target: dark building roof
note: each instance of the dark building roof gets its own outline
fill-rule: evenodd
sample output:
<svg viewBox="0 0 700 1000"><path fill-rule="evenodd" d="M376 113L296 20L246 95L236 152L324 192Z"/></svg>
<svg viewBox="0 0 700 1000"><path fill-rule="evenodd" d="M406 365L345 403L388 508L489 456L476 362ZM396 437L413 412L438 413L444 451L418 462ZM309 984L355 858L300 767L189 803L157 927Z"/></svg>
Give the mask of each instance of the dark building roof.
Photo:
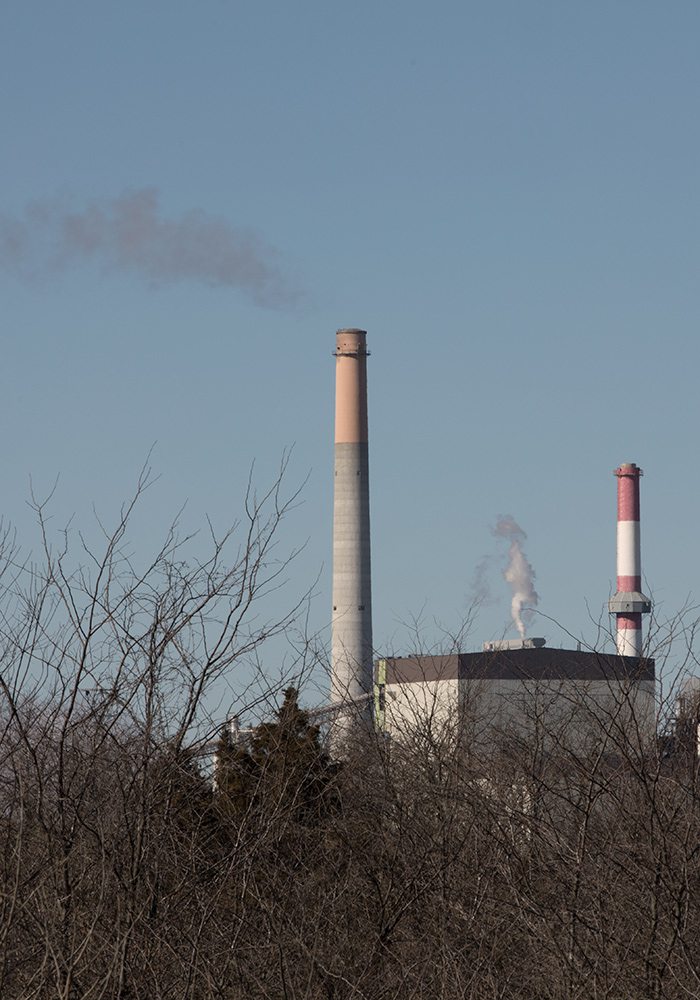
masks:
<svg viewBox="0 0 700 1000"><path fill-rule="evenodd" d="M655 681L655 663L653 659L618 656L594 652L541 647L529 649L516 649L446 655L441 656L419 655L411 657L386 658L386 684L395 684L442 680L574 680L581 681L606 680Z"/></svg>

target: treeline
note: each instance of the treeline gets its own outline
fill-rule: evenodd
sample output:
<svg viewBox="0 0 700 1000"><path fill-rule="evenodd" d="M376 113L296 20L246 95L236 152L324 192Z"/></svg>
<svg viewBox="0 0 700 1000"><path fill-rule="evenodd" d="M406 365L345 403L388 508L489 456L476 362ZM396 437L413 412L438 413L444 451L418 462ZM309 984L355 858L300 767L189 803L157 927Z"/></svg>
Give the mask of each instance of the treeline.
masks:
<svg viewBox="0 0 700 1000"><path fill-rule="evenodd" d="M4 998L220 998L479 998L589 998L692 997L700 992L700 820L697 771L689 760L670 767L653 752L621 754L538 758L537 746L517 746L477 761L455 733L393 746L367 735L335 763L298 703L295 689L288 689L274 718L239 740L220 738L213 783L186 748L155 747L144 729L116 726L95 713L77 717L63 736L30 722L6 726L4 761L0 995Z"/></svg>
<svg viewBox="0 0 700 1000"><path fill-rule="evenodd" d="M82 558L72 559L69 532L53 543L42 505L36 507L44 553L24 563L7 535L0 539L0 999L20 1000L579 1000L697 997L700 993L700 799L694 743L686 755L667 760L655 740L631 739L605 720L584 748L557 744L555 732L522 741L515 733L485 751L459 724L415 725L396 741L365 733L332 757L323 734L300 708L296 689L275 689L254 731L219 737L214 770L201 752L218 732L211 711L225 683L235 691L242 663L254 663L271 634L290 636L293 674L302 675L315 654L297 630L295 609L275 617L265 595L278 589L287 567L274 540L288 506L278 483L258 499L250 492L237 530L212 540L208 556L188 561L174 529L148 563L136 565L126 534L132 503L98 552L81 536ZM256 692L239 690L239 702L250 705Z"/></svg>

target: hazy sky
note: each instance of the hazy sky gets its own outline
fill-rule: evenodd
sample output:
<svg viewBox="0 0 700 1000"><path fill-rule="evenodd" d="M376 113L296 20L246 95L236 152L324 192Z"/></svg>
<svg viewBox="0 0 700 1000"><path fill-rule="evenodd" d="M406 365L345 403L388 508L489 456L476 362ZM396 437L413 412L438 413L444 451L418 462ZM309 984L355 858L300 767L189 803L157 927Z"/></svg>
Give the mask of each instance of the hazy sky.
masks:
<svg viewBox="0 0 700 1000"><path fill-rule="evenodd" d="M501 634L509 625L510 593L501 573L505 544L491 533L499 515L511 515L522 526L544 618L530 628L554 644L571 644L557 624L589 640L615 576L615 465L628 460L642 465L643 570L663 618L700 593L698 418L700 197L700 6L696 0L549 0L296 2L42 2L5 0L0 11L0 117L3 145L0 203L0 287L3 301L0 394L4 432L2 509L28 550L37 544L26 502L30 476L39 494L59 481L53 504L57 528L71 515L85 525L94 506L110 522L155 441L152 464L160 476L134 527L134 546L146 550L185 501L184 529L200 527L207 512L221 526L236 517L252 460L263 483L292 444L290 484L310 477L281 537L282 549L307 541L280 605L319 576L310 624L320 630L329 618L334 331L344 325L368 329L375 637L379 650L408 646L402 623L422 616L427 643L439 636L433 618L454 629L470 602L475 572L485 565L493 599L482 610L466 648Z"/></svg>

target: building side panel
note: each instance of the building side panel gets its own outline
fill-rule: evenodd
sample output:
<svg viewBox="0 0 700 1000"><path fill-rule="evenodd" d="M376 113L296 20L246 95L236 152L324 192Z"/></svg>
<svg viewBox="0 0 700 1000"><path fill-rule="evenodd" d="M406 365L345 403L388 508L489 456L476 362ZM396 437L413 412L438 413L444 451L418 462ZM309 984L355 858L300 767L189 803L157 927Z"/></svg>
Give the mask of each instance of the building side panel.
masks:
<svg viewBox="0 0 700 1000"><path fill-rule="evenodd" d="M581 749L608 739L610 753L624 742L651 739L655 734L656 709L654 681L634 682L609 680L577 681L544 681L496 679L480 682L462 681L461 701L464 719L479 731L482 739L500 742L515 738L528 743L538 742L549 751Z"/></svg>
<svg viewBox="0 0 700 1000"><path fill-rule="evenodd" d="M455 679L440 681L425 681L406 684L390 684L386 685L385 706L385 731L394 739L403 740L423 737L440 739L449 734L451 727L458 725L459 681Z"/></svg>
<svg viewBox="0 0 700 1000"><path fill-rule="evenodd" d="M385 690L385 730L394 738L431 738L457 731L474 752L487 754L500 748L537 746L548 753L578 752L604 744L608 753L619 753L625 746L635 748L654 738L656 727L655 682L603 679L588 681L564 680L519 680L511 678L461 679L388 683Z"/></svg>

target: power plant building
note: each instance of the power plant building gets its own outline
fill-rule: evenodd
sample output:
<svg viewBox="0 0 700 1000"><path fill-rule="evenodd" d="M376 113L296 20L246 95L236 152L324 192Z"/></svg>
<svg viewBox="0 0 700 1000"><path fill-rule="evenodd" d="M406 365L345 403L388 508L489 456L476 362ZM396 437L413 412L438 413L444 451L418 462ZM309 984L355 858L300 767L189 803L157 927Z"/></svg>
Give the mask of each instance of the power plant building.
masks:
<svg viewBox="0 0 700 1000"><path fill-rule="evenodd" d="M485 643L481 652L381 659L374 670L370 536L370 506L366 331L353 327L337 330L334 355L336 364L330 705L339 747L354 725L371 726L395 738L443 734L451 727L469 727L475 747L495 747L501 738L529 738L545 732L549 741L576 747L585 746L598 734L607 732L610 740L621 727L638 732L641 738L654 733L656 712L655 662L643 657L642 615L649 612L652 604L642 591L639 484L641 469L634 463L624 463L614 472L617 480L617 591L608 604L616 624L616 654L548 648L542 638ZM519 631L524 634L523 622L518 618Z"/></svg>
<svg viewBox="0 0 700 1000"><path fill-rule="evenodd" d="M459 730L479 752L490 752L506 741L539 742L553 752L559 747L574 751L598 744L603 735L609 742L608 751L614 754L616 738L653 739L656 715L655 668L653 660L586 651L549 648L540 639L486 644L482 651L438 656L421 655L380 660L376 666L375 717L379 728L395 740L440 739Z"/></svg>

